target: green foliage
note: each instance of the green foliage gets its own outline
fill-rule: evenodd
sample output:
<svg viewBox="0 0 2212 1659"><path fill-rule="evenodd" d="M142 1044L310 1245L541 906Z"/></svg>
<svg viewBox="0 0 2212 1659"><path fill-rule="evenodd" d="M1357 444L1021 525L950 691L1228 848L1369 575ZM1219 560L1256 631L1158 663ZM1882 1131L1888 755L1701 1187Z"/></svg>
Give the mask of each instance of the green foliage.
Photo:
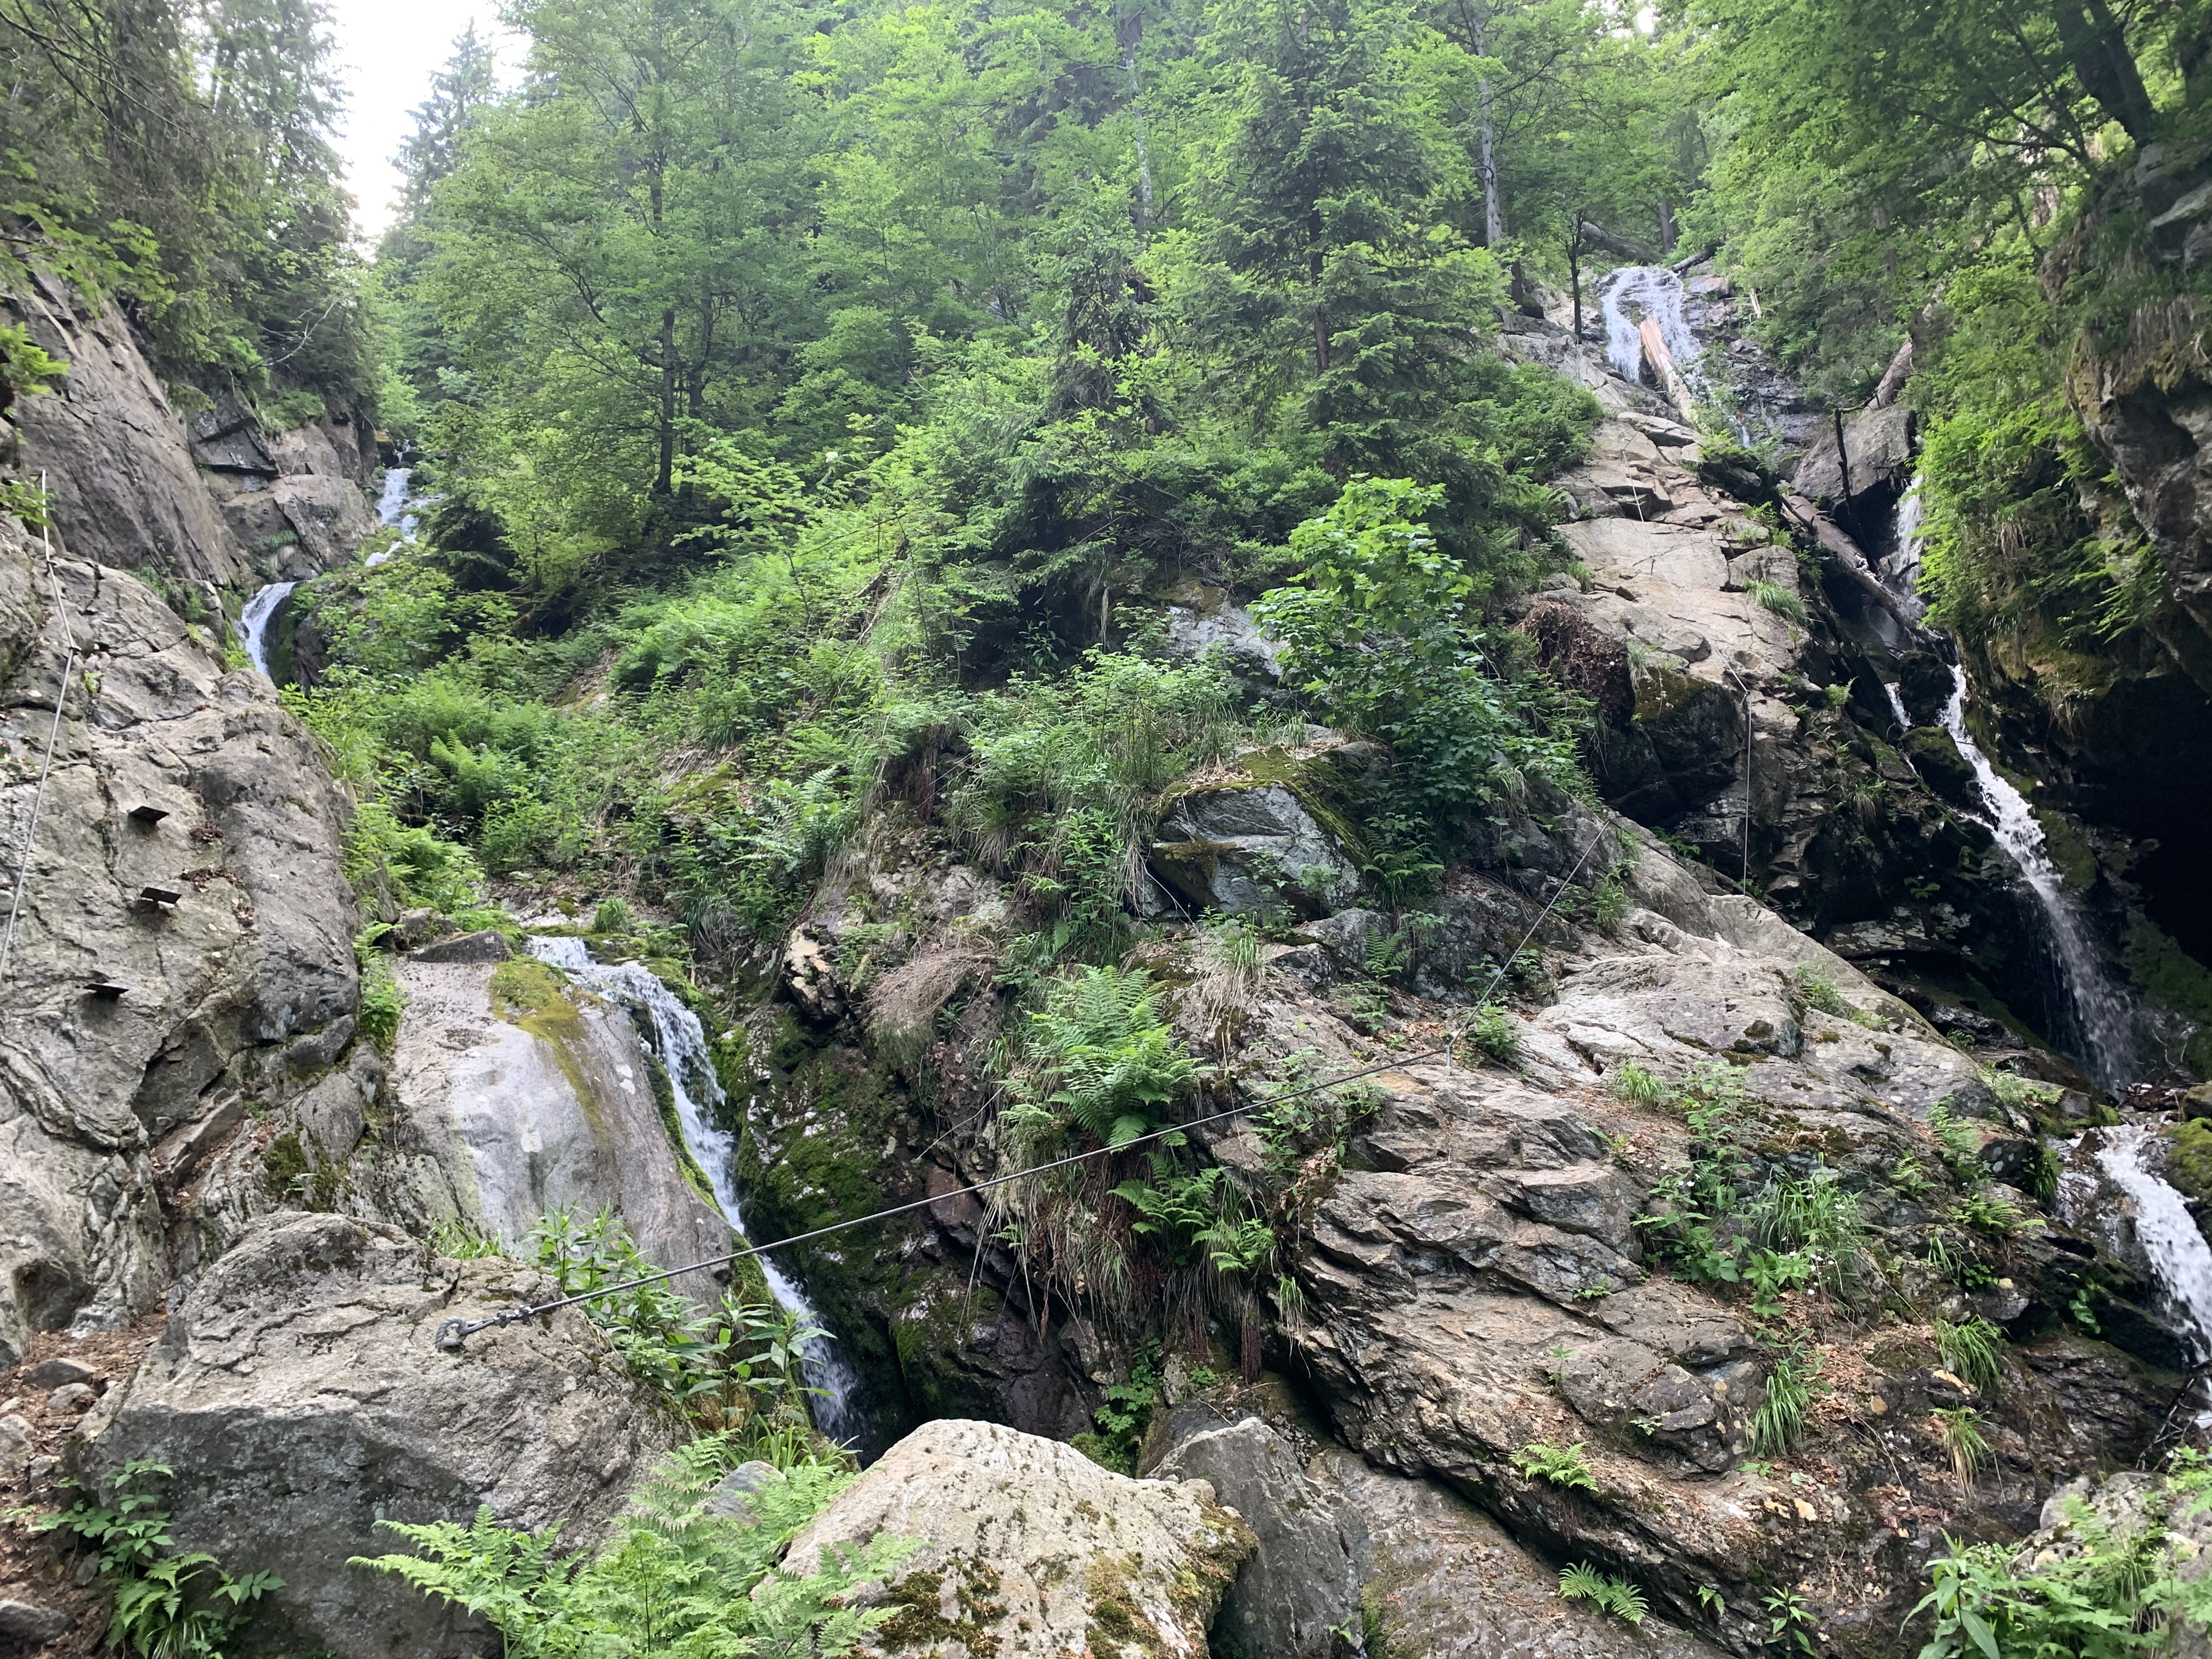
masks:
<svg viewBox="0 0 2212 1659"><path fill-rule="evenodd" d="M1809 625L1809 617L1802 599L1794 590L1770 581L1754 580L1747 584L1746 591L1755 604L1802 627Z"/></svg>
<svg viewBox="0 0 2212 1659"><path fill-rule="evenodd" d="M2178 1630L2212 1618L2212 1590L2201 1573L2186 1570L2198 1551L2174 1534L2179 1522L2203 1510L2212 1479L2201 1455L2185 1450L2175 1453L2135 1515L2116 1522L2076 1497L2065 1499L2066 1533L2061 1547L2039 1551L2033 1562L2015 1563L2015 1547L1999 1543L1967 1544L1948 1539L1948 1553L1930 1562L1931 1589L1914 1611L1931 1617L1932 1627L1920 1659L2034 1659L2054 1653L2108 1659L2168 1651Z"/></svg>
<svg viewBox="0 0 2212 1659"><path fill-rule="evenodd" d="M1620 1098L1638 1104L1662 1106L1670 1103L1674 1097L1673 1086L1654 1071L1638 1062L1624 1062L1616 1070L1611 1082L1612 1091Z"/></svg>
<svg viewBox="0 0 2212 1659"><path fill-rule="evenodd" d="M171 1468L149 1459L126 1462L103 1500L81 1497L68 1510L40 1516L33 1529L65 1534L97 1551L101 1587L113 1600L106 1641L140 1659L218 1659L248 1616L252 1603L283 1586L283 1580L264 1571L234 1578L210 1553L175 1550L164 1498L153 1486L173 1474Z"/></svg>
<svg viewBox="0 0 2212 1659"><path fill-rule="evenodd" d="M826 1552L821 1571L800 1577L776 1565L789 1540L853 1478L844 1467L801 1462L746 1494L746 1518L712 1513L706 1504L720 1475L745 1455L732 1439L711 1436L677 1452L656 1472L606 1542L586 1559L558 1556L558 1527L539 1535L497 1525L486 1508L471 1523L383 1524L406 1539L419 1553L356 1559L479 1616L499 1631L515 1659L592 1655L848 1654L896 1609L854 1607L848 1594L860 1584L890 1578L916 1543L878 1534L858 1550Z"/></svg>
<svg viewBox="0 0 2212 1659"><path fill-rule="evenodd" d="M1970 1122L1956 1116L1945 1102L1938 1102L1931 1109L1926 1125L1936 1140L1940 1156L1955 1180L1970 1186L1978 1184L1984 1175L1978 1156L1982 1135Z"/></svg>
<svg viewBox="0 0 2212 1659"><path fill-rule="evenodd" d="M1101 1466L1124 1475L1134 1476L1140 1443L1160 1393L1162 1376L1160 1347L1157 1341L1142 1344L1133 1358L1131 1374L1127 1382L1106 1385L1102 1402L1092 1415L1097 1429L1074 1435L1070 1443Z"/></svg>
<svg viewBox="0 0 2212 1659"><path fill-rule="evenodd" d="M1981 1413L1972 1407L1933 1407L1939 1435L1961 1487L1972 1487L1978 1474L1994 1462L1994 1455L1983 1431Z"/></svg>
<svg viewBox="0 0 2212 1659"><path fill-rule="evenodd" d="M1444 553L1421 520L1438 504L1442 491L1406 479L1353 478L1328 513L1298 526L1289 547L1299 570L1299 585L1270 590L1254 612L1281 645L1285 679L1310 696L1329 723L1387 740L1399 756L1406 811L1443 829L1500 796L1519 799L1534 779L1568 787L1580 780L1572 741L1540 688L1498 678L1492 663L1505 647L1484 637L1474 604L1477 579Z"/></svg>
<svg viewBox="0 0 2212 1659"><path fill-rule="evenodd" d="M1807 964L1794 970L1791 981L1793 988L1808 1008L1857 1024L1874 1024L1873 1018L1847 1000L1838 988L1832 972Z"/></svg>
<svg viewBox="0 0 2212 1659"><path fill-rule="evenodd" d="M704 1310L665 1282L613 1289L581 1304L635 1375L744 1453L787 1467L812 1456L801 1364L805 1349L822 1334L772 1301L762 1285L726 1289L712 1310ZM564 1296L589 1295L660 1271L636 1249L619 1219L604 1211L584 1222L556 1211L541 1220L527 1241L532 1264L553 1276Z"/></svg>
<svg viewBox="0 0 2212 1659"><path fill-rule="evenodd" d="M1161 1237L1172 1246L1176 1266L1202 1258L1224 1274L1245 1275L1272 1255L1276 1241L1273 1231L1266 1219L1250 1213L1228 1170L1217 1164L1188 1175L1170 1172L1164 1155L1155 1160L1156 1172L1152 1182L1130 1181L1114 1188L1114 1194L1135 1207L1141 1218L1132 1224L1133 1231Z"/></svg>
<svg viewBox="0 0 2212 1659"><path fill-rule="evenodd" d="M1511 1066L1519 1059L1522 1042L1520 1026L1509 1012L1497 1004L1486 1004L1477 1009L1466 1031L1466 1039L1479 1054L1502 1065Z"/></svg>
<svg viewBox="0 0 2212 1659"><path fill-rule="evenodd" d="M1559 1593L1563 1599L1584 1601L1599 1611L1639 1628L1649 1608L1642 1591L1631 1582L1601 1574L1587 1563L1576 1563L1561 1571Z"/></svg>
<svg viewBox="0 0 2212 1659"><path fill-rule="evenodd" d="M1786 1455L1791 1443L1802 1434L1806 1413L1818 1384L1821 1360L1817 1352L1800 1343L1794 1343L1776 1354L1766 1378L1765 1395L1753 1418L1750 1441L1755 1453L1776 1459Z"/></svg>
<svg viewBox="0 0 2212 1659"><path fill-rule="evenodd" d="M1938 1317L1932 1322L1936 1343L1946 1367L1977 1389L1985 1392L1996 1389L2002 1381L2002 1358L2007 1341L2002 1329L1977 1315L1957 1325Z"/></svg>
<svg viewBox="0 0 2212 1659"><path fill-rule="evenodd" d="M1146 974L1109 968L1082 968L1048 984L1044 1006L1030 1013L1023 1063L1014 1079L1015 1100L1000 1115L1024 1146L1034 1148L1071 1127L1108 1146L1121 1146L1162 1127L1164 1109L1176 1103L1193 1083L1211 1072L1194 1058L1158 1010L1157 988Z"/></svg>
<svg viewBox="0 0 2212 1659"><path fill-rule="evenodd" d="M391 1054L405 1008L405 998L389 957L377 946L378 939L386 930L380 924L356 936L353 946L361 975L358 1020L360 1032L386 1054Z"/></svg>
<svg viewBox="0 0 2212 1659"><path fill-rule="evenodd" d="M1541 1442L1532 1442L1522 1447L1510 1459L1516 1471L1526 1480L1541 1480L1563 1489L1596 1492L1597 1485L1583 1456L1583 1445L1580 1443L1563 1448Z"/></svg>

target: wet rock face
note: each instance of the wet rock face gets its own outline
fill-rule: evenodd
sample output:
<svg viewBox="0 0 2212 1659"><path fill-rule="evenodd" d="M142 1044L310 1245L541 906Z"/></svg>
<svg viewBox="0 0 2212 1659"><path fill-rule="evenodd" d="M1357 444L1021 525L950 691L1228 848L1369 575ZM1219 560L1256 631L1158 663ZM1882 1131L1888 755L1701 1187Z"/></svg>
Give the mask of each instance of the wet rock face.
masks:
<svg viewBox="0 0 2212 1659"><path fill-rule="evenodd" d="M214 1553L231 1571L271 1571L286 1581L256 1621L258 1639L287 1650L326 1650L342 1659L424 1659L480 1652L484 1632L392 1577L347 1565L350 1556L407 1553L379 1521L468 1520L482 1503L505 1524L536 1529L560 1523L564 1544L586 1547L679 1433L577 1309L473 1337L458 1356L436 1346L438 1324L552 1294L550 1281L498 1259L459 1262L439 1259L396 1229L333 1216L277 1213L258 1222L192 1286L135 1377L102 1405L79 1461L87 1477L110 1478L131 1458L155 1458L178 1471L168 1492L179 1546Z"/></svg>
<svg viewBox="0 0 2212 1659"><path fill-rule="evenodd" d="M137 580L119 572L58 560L59 610L30 547L0 538L0 659L12 665L3 690L4 799L9 845L21 846L64 663L64 624L78 642L6 975L11 1035L0 1049L0 1160L13 1176L0 1194L0 1357L19 1353L28 1329L118 1322L156 1304L168 1269L161 1206L246 1123L243 1101L287 1096L339 1058L351 1038L358 987L350 941L360 923L340 860L347 809L305 732L257 675L225 670L215 651Z"/></svg>
<svg viewBox="0 0 2212 1659"><path fill-rule="evenodd" d="M798 1535L783 1561L787 1572L811 1573L831 1547L857 1547L879 1533L922 1540L890 1583L866 1594L868 1604L897 1610L870 1638L866 1651L914 1658L962 1650L1012 1659L1128 1651L1205 1659L1208 1631L1224 1593L1255 1547L1252 1530L1217 1501L1204 1480L1132 1480L1103 1469L1069 1446L987 1423L946 1419L926 1425L900 1442Z"/></svg>
<svg viewBox="0 0 2212 1659"><path fill-rule="evenodd" d="M628 1016L533 960L504 969L449 956L464 939L432 946L397 969L407 1000L391 1062L390 1097L438 1162L463 1224L484 1235L519 1245L543 1217L558 1209L583 1220L604 1208L621 1215L633 1241L655 1263L671 1267L720 1255L730 1249L728 1224L688 1179L658 1105L653 1066ZM675 1283L711 1300L720 1287L703 1273Z"/></svg>

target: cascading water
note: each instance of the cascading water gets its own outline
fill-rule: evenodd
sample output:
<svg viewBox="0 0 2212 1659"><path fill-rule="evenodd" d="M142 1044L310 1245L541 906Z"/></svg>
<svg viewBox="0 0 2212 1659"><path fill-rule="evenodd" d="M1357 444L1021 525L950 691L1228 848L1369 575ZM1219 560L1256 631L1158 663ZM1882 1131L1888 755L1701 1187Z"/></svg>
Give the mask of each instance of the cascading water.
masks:
<svg viewBox="0 0 2212 1659"><path fill-rule="evenodd" d="M2130 1124L2094 1132L2102 1142L2094 1157L2104 1174L2125 1194L2134 1206L2133 1227L2136 1238L2148 1261L2177 1321L2190 1339L2197 1362L2212 1360L2212 1252L2179 1192L2147 1167L2143 1154L2157 1132L2148 1125Z"/></svg>
<svg viewBox="0 0 2212 1659"><path fill-rule="evenodd" d="M1973 772L1987 810L1984 819L2036 902L2057 984L2060 1018L2068 1028L2060 1042L2103 1087L2116 1091L2136 1078L2131 1012L2065 883L2045 848L2044 832L2021 793L1997 773L1971 734L1963 714L1969 691L1962 667L1952 666L1954 688L1940 720ZM1917 476L1898 503L1891 550L1878 567L1886 586L1915 603L1922 541L1920 481ZM1884 686L1902 724L1910 725L1895 685Z"/></svg>
<svg viewBox="0 0 2212 1659"><path fill-rule="evenodd" d="M686 1146L711 1182L718 1206L734 1231L745 1236L735 1176L736 1140L709 1115L726 1103L698 1018L658 976L639 963L604 964L594 962L582 939L544 934L527 939L530 954L564 970L586 988L627 1010L667 1075ZM809 1386L817 1391L812 1410L818 1428L834 1438L846 1437L856 1379L826 1334L808 1344L801 1364ZM767 1255L757 1257L771 1292L781 1306L813 1324L819 1322L802 1291Z"/></svg>
<svg viewBox="0 0 2212 1659"><path fill-rule="evenodd" d="M427 503L410 494L413 468L395 465L386 469L377 507L379 522L384 527L398 529L403 543L413 544L419 520L414 509ZM392 549L388 546L371 553L366 562L372 568L389 559Z"/></svg>
<svg viewBox="0 0 2212 1659"><path fill-rule="evenodd" d="M2115 1091L2136 1079L2130 1011L2045 846L2044 832L2021 793L1998 774L1972 738L1963 717L1968 688L1963 669L1954 665L1954 692L1945 706L1942 723L1972 769L1990 812L1989 825L1999 846L2016 866L2039 907L2055 958L2066 1013L2073 1027L2075 1055L2101 1085Z"/></svg>
<svg viewBox="0 0 2212 1659"><path fill-rule="evenodd" d="M1616 269L1604 278L1600 288L1601 307L1607 331L1608 362L1625 380L1640 381L1644 352L1638 325L1645 316L1654 319L1677 368L1694 387L1701 383L1695 371L1702 350L1684 314L1685 293L1680 276L1661 266L1630 266Z"/></svg>
<svg viewBox="0 0 2212 1659"><path fill-rule="evenodd" d="M265 677L270 677L267 652L266 633L270 622L287 597L300 585L295 580L266 585L257 591L247 602L241 613L240 623L245 650L253 667Z"/></svg>

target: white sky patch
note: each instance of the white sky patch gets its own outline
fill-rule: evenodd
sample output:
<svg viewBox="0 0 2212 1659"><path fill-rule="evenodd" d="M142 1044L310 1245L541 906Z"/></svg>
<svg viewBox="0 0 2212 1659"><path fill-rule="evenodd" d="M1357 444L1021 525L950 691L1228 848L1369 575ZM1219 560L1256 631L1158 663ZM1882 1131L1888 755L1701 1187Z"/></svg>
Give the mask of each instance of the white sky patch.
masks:
<svg viewBox="0 0 2212 1659"><path fill-rule="evenodd" d="M357 200L353 219L357 233L373 240L391 223L401 183L391 161L412 125L410 112L428 97L432 77L450 56L453 40L473 21L481 38L495 45L504 80L512 78L522 58L521 39L501 27L495 0L332 0L331 17L339 72L349 96L337 142L349 189Z"/></svg>

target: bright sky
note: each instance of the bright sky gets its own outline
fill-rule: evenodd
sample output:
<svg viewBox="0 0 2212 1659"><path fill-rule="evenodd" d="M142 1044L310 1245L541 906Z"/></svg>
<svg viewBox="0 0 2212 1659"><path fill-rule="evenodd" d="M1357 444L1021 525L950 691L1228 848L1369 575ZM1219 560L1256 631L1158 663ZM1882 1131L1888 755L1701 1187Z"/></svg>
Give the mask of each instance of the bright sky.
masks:
<svg viewBox="0 0 2212 1659"><path fill-rule="evenodd" d="M356 198L356 228L372 239L389 224L400 184L391 161L412 125L410 112L427 98L432 76L450 56L453 40L474 20L481 38L500 44L502 70L511 77L521 58L518 39L500 28L495 0L333 0L331 9L340 68L349 96L338 149L345 164L349 187Z"/></svg>

